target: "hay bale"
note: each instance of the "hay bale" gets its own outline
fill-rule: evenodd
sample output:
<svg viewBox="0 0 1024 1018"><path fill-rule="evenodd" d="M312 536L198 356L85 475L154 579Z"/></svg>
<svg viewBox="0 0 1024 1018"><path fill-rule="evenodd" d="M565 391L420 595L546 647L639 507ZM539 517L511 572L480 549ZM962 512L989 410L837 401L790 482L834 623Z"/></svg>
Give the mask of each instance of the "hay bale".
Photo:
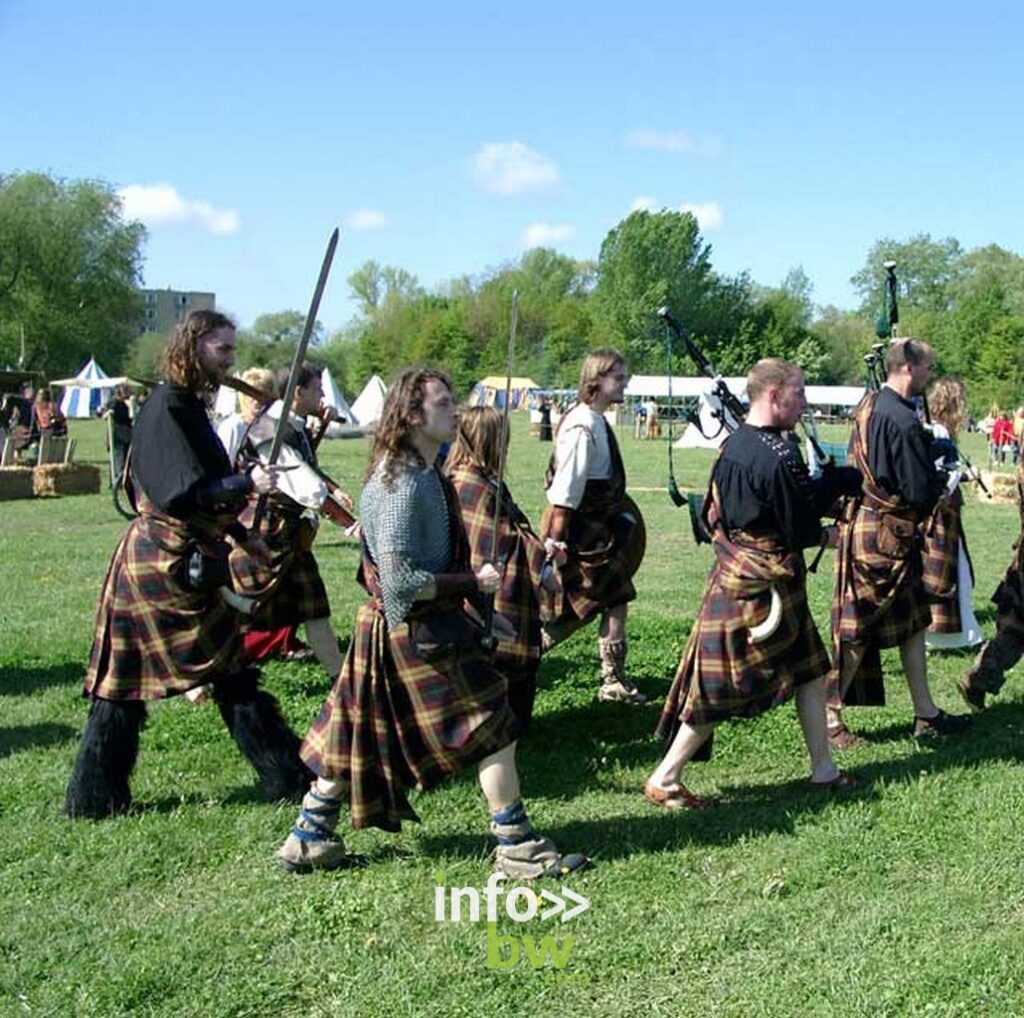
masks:
<svg viewBox="0 0 1024 1018"><path fill-rule="evenodd" d="M0 501L27 498L31 498L33 494L33 469L28 467L2 467L0 471Z"/></svg>
<svg viewBox="0 0 1024 1018"><path fill-rule="evenodd" d="M1015 472L1011 473L992 471L982 471L981 475L991 494L992 500L998 502L1017 502L1017 476ZM978 486L979 497L985 497Z"/></svg>
<svg viewBox="0 0 1024 1018"><path fill-rule="evenodd" d="M100 492L101 480L101 470L94 465L82 463L64 463L60 464L49 464L35 468L31 471L33 492L36 497L50 497L77 494L96 494Z"/></svg>

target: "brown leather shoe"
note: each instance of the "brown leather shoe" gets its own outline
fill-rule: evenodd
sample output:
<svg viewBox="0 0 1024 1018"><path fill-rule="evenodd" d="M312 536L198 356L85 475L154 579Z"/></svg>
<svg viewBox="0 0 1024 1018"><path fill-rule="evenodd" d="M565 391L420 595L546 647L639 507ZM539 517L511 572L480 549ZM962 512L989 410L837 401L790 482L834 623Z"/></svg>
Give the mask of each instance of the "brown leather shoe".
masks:
<svg viewBox="0 0 1024 1018"><path fill-rule="evenodd" d="M972 686L969 673L961 677L957 682L957 688L961 696L972 712L979 714L985 711L986 707L985 699L986 695L985 691Z"/></svg>
<svg viewBox="0 0 1024 1018"><path fill-rule="evenodd" d="M645 798L654 805L667 810L679 810L684 809L699 810L707 808L717 804L717 799L709 797L702 797L693 793L680 783L677 789L667 790L648 782L644 786L643 793Z"/></svg>
<svg viewBox="0 0 1024 1018"><path fill-rule="evenodd" d="M869 741L851 731L843 724L835 728L828 728L828 740L830 748L839 751L844 751L864 748L870 745Z"/></svg>

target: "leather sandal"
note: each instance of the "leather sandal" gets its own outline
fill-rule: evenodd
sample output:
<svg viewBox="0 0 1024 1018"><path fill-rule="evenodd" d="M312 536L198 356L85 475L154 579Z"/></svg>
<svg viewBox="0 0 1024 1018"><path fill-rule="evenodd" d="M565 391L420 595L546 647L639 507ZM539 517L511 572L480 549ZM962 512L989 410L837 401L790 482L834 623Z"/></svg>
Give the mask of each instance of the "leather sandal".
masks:
<svg viewBox="0 0 1024 1018"><path fill-rule="evenodd" d="M840 792L852 790L858 788L860 783L856 778L849 774L840 771L832 779L822 782L810 780L809 784L812 789L822 792Z"/></svg>
<svg viewBox="0 0 1024 1018"><path fill-rule="evenodd" d="M828 729L828 741L831 748L838 751L843 751L866 748L871 744L864 738L850 731L844 724Z"/></svg>
<svg viewBox="0 0 1024 1018"><path fill-rule="evenodd" d="M643 793L645 798L654 805L667 810L679 810L684 809L699 810L707 808L716 804L718 800L712 797L706 797L698 796L680 783L677 789L667 790L648 782L644 786Z"/></svg>

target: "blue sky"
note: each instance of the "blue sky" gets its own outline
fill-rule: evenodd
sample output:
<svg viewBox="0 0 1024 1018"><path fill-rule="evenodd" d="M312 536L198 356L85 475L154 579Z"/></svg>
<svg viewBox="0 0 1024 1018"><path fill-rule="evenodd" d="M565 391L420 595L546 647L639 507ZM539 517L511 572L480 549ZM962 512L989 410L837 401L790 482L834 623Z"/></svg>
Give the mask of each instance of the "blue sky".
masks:
<svg viewBox="0 0 1024 1018"><path fill-rule="evenodd" d="M494 269L539 240L575 258L596 258L605 233L636 206L695 209L717 270L776 286L792 267L803 266L819 304L854 305L849 279L879 237L954 236L967 248L993 243L1024 253L1020 5L861 4L832 9L825 4L642 4L607 12L592 4L520 2L493 14L476 3L399 4L130 3L0 0L0 171L43 170L67 178L101 178L124 192L127 210L148 223L144 271L146 286L216 291L219 305L247 325L261 312L306 308L328 233L341 224L343 242L319 317L331 331L354 314L345 277L369 258L408 269L428 286Z"/></svg>

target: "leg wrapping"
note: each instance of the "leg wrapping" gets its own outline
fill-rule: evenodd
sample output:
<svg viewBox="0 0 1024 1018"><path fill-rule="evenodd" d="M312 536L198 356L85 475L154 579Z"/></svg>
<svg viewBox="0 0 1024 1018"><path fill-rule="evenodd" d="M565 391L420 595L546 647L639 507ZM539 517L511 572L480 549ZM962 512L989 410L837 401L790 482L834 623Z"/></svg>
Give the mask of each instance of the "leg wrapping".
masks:
<svg viewBox="0 0 1024 1018"><path fill-rule="evenodd" d="M72 818L99 818L126 811L131 806L130 777L137 758L139 743L139 733L145 722L146 708L141 701L109 701L95 698L92 703L66 793L65 813Z"/></svg>

